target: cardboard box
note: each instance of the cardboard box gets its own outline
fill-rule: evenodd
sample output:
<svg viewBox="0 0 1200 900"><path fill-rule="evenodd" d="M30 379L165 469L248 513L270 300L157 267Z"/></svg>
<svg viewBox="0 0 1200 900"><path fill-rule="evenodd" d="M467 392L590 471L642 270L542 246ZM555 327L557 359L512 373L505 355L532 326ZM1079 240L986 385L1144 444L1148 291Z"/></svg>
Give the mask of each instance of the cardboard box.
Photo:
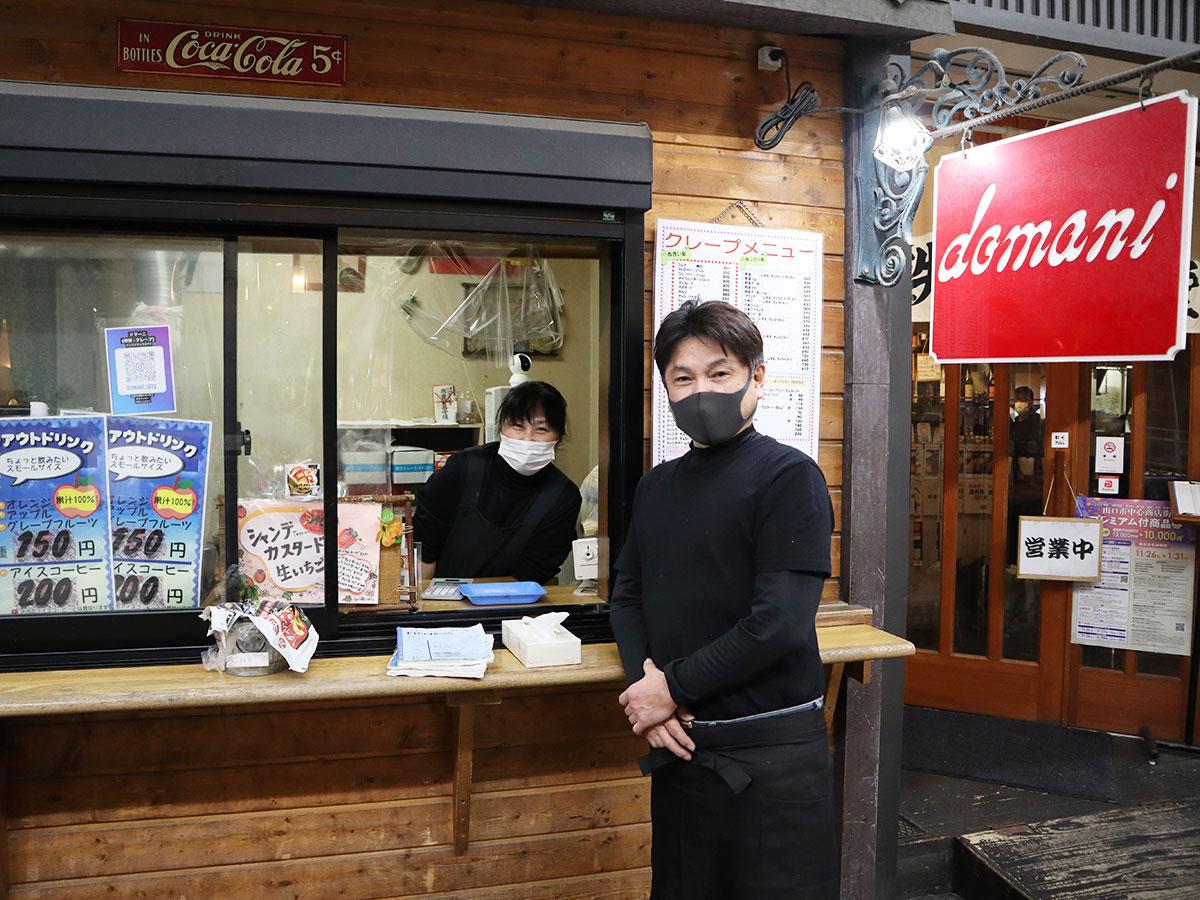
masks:
<svg viewBox="0 0 1200 900"><path fill-rule="evenodd" d="M343 481L351 489L351 493L363 493L363 488L371 488L365 493L387 493L389 481L388 473L387 452L383 449L366 451L347 451L340 454Z"/></svg>
<svg viewBox="0 0 1200 900"><path fill-rule="evenodd" d="M425 483L435 470L434 451L425 448L407 447L398 447L391 450L391 482L393 486Z"/></svg>
<svg viewBox="0 0 1200 900"><path fill-rule="evenodd" d="M502 622L502 644L528 668L581 664L581 641L561 625L562 621L567 617L567 613L549 613L538 617L507 620Z"/></svg>

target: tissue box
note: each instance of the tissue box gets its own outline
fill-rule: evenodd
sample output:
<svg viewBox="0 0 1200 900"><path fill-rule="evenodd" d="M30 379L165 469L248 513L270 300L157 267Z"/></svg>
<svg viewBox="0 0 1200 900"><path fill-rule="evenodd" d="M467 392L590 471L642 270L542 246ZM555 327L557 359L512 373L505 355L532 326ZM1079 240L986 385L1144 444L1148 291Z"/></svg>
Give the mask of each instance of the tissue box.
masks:
<svg viewBox="0 0 1200 900"><path fill-rule="evenodd" d="M519 620L505 620L502 624L502 644L528 668L581 664L581 641L560 624L538 626L535 621L527 617Z"/></svg>

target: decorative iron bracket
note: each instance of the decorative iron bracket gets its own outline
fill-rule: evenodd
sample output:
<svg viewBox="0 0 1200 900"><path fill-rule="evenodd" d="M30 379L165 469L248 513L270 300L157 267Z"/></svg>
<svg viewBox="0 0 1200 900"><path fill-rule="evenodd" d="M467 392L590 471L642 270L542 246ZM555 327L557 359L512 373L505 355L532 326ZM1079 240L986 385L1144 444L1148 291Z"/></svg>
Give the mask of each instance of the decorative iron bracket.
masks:
<svg viewBox="0 0 1200 900"><path fill-rule="evenodd" d="M1050 57L1031 75L1010 81L1001 62L991 51L977 46L952 50L938 49L911 75L897 61L888 62L881 85L865 85L859 103L864 110L859 121L861 136L855 174L858 214L854 279L859 282L890 287L896 285L910 265L912 223L924 191L929 166L923 161L907 172L898 171L876 160L872 152L879 125L881 105L900 103L915 119L922 120L927 108L934 135L959 119L971 120L1042 97L1047 89L1065 91L1081 85L1087 61L1077 53L1063 52ZM966 77L956 82L952 76L961 65Z"/></svg>

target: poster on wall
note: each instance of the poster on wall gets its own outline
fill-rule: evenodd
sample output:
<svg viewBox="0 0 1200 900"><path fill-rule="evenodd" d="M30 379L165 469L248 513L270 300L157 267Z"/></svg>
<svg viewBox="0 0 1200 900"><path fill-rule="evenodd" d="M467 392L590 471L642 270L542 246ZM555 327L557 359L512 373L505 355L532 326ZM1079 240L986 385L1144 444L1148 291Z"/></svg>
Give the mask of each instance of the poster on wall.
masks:
<svg viewBox="0 0 1200 900"><path fill-rule="evenodd" d="M110 410L113 415L138 415L175 412L175 391L169 326L163 326L104 328L109 388Z"/></svg>
<svg viewBox="0 0 1200 900"><path fill-rule="evenodd" d="M201 604L201 576L211 422L111 416L107 419L109 488L111 500L111 532L115 609L197 609Z"/></svg>
<svg viewBox="0 0 1200 900"><path fill-rule="evenodd" d="M275 599L299 605L324 605L324 514L321 502L266 499L241 499L238 506L239 569L244 589L256 600ZM338 561L339 603L378 604L380 503L340 503L338 507Z"/></svg>
<svg viewBox="0 0 1200 900"><path fill-rule="evenodd" d="M1193 258L1189 263L1188 290L1187 326L1188 333L1200 333L1200 262Z"/></svg>
<svg viewBox="0 0 1200 900"><path fill-rule="evenodd" d="M731 303L753 318L763 335L766 364L766 392L755 417L756 429L817 458L819 434L822 303L822 234L811 232L755 228L662 219L657 222L655 254L655 329L667 315L688 300ZM661 378L652 378L653 443L652 459L655 464L680 456L688 449L689 439L676 427Z"/></svg>
<svg viewBox="0 0 1200 900"><path fill-rule="evenodd" d="M1076 585L1073 590L1072 642L1094 646L1180 655L1190 655L1196 546L1194 528L1171 521L1168 502L1082 497L1077 499L1077 515L1101 518L1104 523L1101 579L1093 585Z"/></svg>
<svg viewBox="0 0 1200 900"><path fill-rule="evenodd" d="M911 318L913 322L929 322L931 317L932 271L931 262L933 251L933 238L931 233L913 236L910 262L911 266L912 295L911 300Z"/></svg>
<svg viewBox="0 0 1200 900"><path fill-rule="evenodd" d="M1184 345L1192 230L1197 108L1196 98L1180 91L943 156L937 166L934 181L934 228L931 351L940 363L1170 359ZM1129 310L1137 310L1137 328L1113 327L1129 318Z"/></svg>
<svg viewBox="0 0 1200 900"><path fill-rule="evenodd" d="M24 418L0 419L0 614L23 614L102 611L111 608L111 564L109 534L109 506L105 465L105 425L103 416L61 418Z"/></svg>

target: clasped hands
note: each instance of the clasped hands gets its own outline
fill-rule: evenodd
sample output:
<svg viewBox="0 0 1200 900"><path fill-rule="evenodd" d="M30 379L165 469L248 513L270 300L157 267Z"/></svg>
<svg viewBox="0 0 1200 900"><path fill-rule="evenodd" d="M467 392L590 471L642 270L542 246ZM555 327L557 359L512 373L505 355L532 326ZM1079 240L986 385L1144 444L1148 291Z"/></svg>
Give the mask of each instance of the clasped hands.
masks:
<svg viewBox="0 0 1200 900"><path fill-rule="evenodd" d="M689 760L696 746L683 727L683 722L691 720L691 715L687 710L677 705L671 696L664 673L648 657L643 664L644 677L631 685L619 696L618 701L623 707L634 733L645 738L651 747L664 748L684 760Z"/></svg>

